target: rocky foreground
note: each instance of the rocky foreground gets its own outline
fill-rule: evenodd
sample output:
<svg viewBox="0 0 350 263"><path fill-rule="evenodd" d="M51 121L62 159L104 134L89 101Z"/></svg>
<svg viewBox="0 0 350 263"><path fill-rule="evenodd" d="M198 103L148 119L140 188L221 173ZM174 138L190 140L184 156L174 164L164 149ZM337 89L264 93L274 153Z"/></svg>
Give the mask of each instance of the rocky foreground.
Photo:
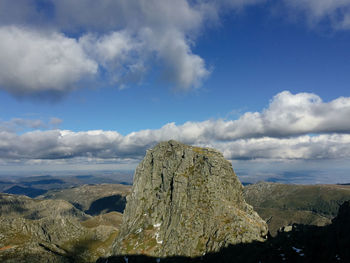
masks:
<svg viewBox="0 0 350 263"><path fill-rule="evenodd" d="M282 262L299 263L326 263L335 262L346 263L350 262L350 252L349 248L350 240L350 202L344 202L339 209L338 215L333 219L331 224L321 227L295 224L289 228L280 232L274 237L270 237L264 242L255 241L251 243L243 243L229 246L222 249L219 252L209 253L203 256L195 257L187 257L175 256L163 258L151 257L142 255L117 256L106 258L101 258L97 263L123 263L127 261L129 263L154 262L175 263L210 263L214 262L227 263L278 263Z"/></svg>
<svg viewBox="0 0 350 263"><path fill-rule="evenodd" d="M232 168L231 163L224 159L223 155L214 149L193 147L173 141L161 143L148 151L144 159L136 169L132 191L127 198L127 203L119 236L114 246L114 254L142 254L162 257L178 255L194 257L216 251L231 244L244 243L255 241L263 241L267 235L267 225L243 198L243 188Z"/></svg>
<svg viewBox="0 0 350 263"><path fill-rule="evenodd" d="M118 233L118 223L120 223L122 214L115 212L93 217L76 208L71 204L62 200L37 200L26 197L6 194L0 194L0 262L14 263L23 262L95 262L99 257L111 255L111 246Z"/></svg>

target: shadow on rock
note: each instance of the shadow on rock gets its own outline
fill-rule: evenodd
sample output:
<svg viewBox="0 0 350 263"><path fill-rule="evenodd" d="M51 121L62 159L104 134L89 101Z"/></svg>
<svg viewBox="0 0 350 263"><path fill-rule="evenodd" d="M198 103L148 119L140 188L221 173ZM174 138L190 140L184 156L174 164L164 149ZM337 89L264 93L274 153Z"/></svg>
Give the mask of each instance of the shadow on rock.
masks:
<svg viewBox="0 0 350 263"><path fill-rule="evenodd" d="M100 214L115 211L122 213L124 211L126 203L126 197L118 194L119 195L114 195L101 198L96 200L90 205L89 209L84 212L88 214L94 216Z"/></svg>

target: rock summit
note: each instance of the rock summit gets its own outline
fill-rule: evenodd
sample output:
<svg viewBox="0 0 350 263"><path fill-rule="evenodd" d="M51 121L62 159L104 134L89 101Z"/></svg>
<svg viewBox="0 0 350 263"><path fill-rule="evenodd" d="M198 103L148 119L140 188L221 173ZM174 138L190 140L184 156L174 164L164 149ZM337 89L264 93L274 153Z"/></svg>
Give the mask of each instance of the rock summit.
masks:
<svg viewBox="0 0 350 263"><path fill-rule="evenodd" d="M144 254L149 256L162 257L179 255L184 256L197 256L216 251L231 244L244 243L255 241L262 241L268 232L266 224L243 198L243 187L233 170L230 162L225 159L221 153L214 149L193 147L172 140L167 142L161 142L152 149L147 151L146 155L135 171L134 180L131 194L127 198L127 203L120 232L114 244L114 254L121 255Z"/></svg>

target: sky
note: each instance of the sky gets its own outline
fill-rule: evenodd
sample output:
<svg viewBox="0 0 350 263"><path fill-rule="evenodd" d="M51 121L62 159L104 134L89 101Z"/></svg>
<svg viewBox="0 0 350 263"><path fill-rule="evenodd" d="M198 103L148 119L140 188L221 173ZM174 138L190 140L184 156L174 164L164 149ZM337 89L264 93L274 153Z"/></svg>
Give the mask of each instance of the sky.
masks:
<svg viewBox="0 0 350 263"><path fill-rule="evenodd" d="M132 171L142 159L147 149L162 141L173 139L192 145L217 148L229 160L240 179L245 182L269 181L288 183L350 183L350 0L146 0L0 0L0 175L10 177L16 175L86 173L97 174L108 171Z"/></svg>

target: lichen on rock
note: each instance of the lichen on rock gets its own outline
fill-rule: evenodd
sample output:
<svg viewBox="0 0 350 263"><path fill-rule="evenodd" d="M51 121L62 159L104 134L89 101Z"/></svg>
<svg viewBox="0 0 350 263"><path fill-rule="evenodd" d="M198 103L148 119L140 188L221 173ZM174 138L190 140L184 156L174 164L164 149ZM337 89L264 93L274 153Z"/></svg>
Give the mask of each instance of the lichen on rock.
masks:
<svg viewBox="0 0 350 263"><path fill-rule="evenodd" d="M233 244L251 242L255 240L262 241L267 234L267 225L244 199L242 193L243 187L234 172L231 163L225 159L221 153L213 149L193 147L172 140L160 143L152 149L147 151L146 156L136 169L132 191L127 198L127 203L120 232L114 244L114 253L119 255L142 254L159 257L178 255L189 256L198 256L210 252L217 251L221 248Z"/></svg>

